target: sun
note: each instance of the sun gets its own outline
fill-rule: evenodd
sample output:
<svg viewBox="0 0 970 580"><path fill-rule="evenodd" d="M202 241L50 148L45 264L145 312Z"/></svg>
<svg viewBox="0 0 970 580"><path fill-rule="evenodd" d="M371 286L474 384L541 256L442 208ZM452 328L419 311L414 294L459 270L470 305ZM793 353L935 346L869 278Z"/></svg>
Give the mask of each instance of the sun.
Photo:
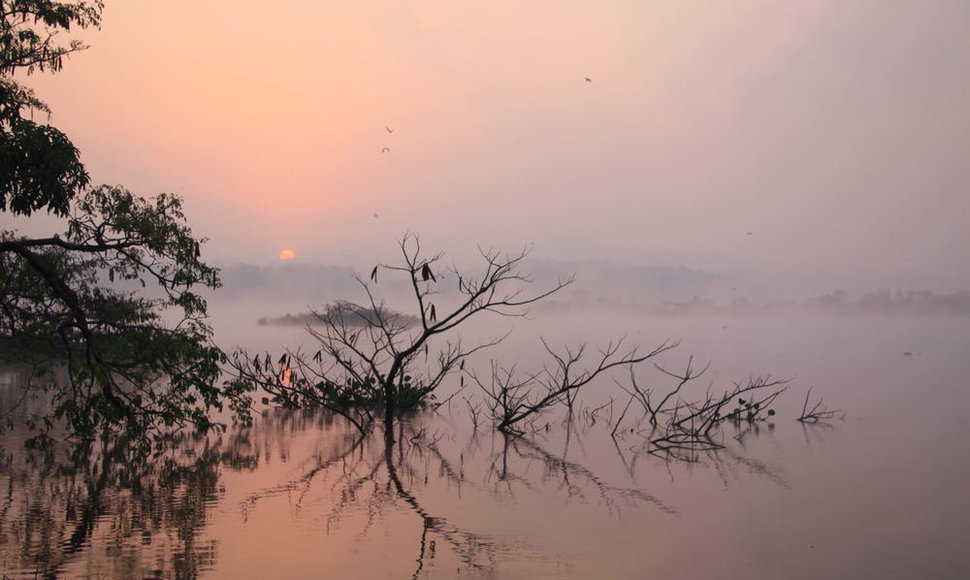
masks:
<svg viewBox="0 0 970 580"><path fill-rule="evenodd" d="M292 250L288 249L285 249L280 252L279 257L280 260L291 260L296 257L296 253Z"/></svg>

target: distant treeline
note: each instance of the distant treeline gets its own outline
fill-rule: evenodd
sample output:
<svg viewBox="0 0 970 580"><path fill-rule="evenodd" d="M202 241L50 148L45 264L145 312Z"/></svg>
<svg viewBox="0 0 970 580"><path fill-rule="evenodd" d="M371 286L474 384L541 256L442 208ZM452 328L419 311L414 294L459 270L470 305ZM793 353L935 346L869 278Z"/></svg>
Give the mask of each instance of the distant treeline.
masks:
<svg viewBox="0 0 970 580"><path fill-rule="evenodd" d="M576 274L577 281L562 292L536 305L533 311L551 314L567 314L575 312L612 312L622 314L661 315L696 314L761 314L796 312L839 315L856 314L940 316L970 316L970 291L942 295L929 291L880 290L866 293L853 298L843 291L835 291L805 299L797 298L756 299L740 296L728 299L737 283L731 276L682 267L634 266L599 260L571 261L534 260L527 265L536 287L547 287L572 274ZM263 267L237 263L221 270L224 287L217 293L220 298L264 297L280 303L320 304L342 299L361 300L361 286L354 276L354 268L308 264L283 264ZM259 318L259 324L299 325L314 324L318 321L312 313ZM410 287L405 278L385 277L378 282L389 298L408 295ZM453 288L444 274L440 277L444 296Z"/></svg>
<svg viewBox="0 0 970 580"><path fill-rule="evenodd" d="M688 315L753 315L795 313L826 315L932 316L945 317L970 317L970 290L945 295L925 291L880 290L866 293L852 300L846 292L837 291L799 301L794 300L757 302L744 297L737 297L725 303L695 295L686 301L667 300L659 302L610 298L582 291L574 292L565 299L552 299L536 307L536 311L551 315L564 315L586 312L598 312L628 315L657 316Z"/></svg>
<svg viewBox="0 0 970 580"><path fill-rule="evenodd" d="M719 304L696 297L687 302L665 302L654 311L663 314L694 313L717 313L748 314L793 312L828 315L930 316L953 317L970 317L970 290L949 294L938 294L928 291L882 290L863 294L853 300L845 291L837 291L799 301L791 301L756 303L744 298L737 298L726 304Z"/></svg>
<svg viewBox="0 0 970 580"><path fill-rule="evenodd" d="M720 277L703 271L679 266L642 266L621 264L603 260L565 261L531 259L524 268L531 276L536 287L547 287L574 274L577 280L569 290L629 300L646 301L677 300L696 294L707 294L717 284L724 286L729 283ZM312 304L341 299L357 299L361 292L360 284L354 278L355 269L350 267L290 263L268 266L237 264L221 268L220 276L224 285L217 294L221 298L259 297ZM383 292L409 297L410 285L405 278L389 276L378 280ZM355 270L366 278L373 264ZM442 290L447 291L453 285L445 283Z"/></svg>
<svg viewBox="0 0 970 580"><path fill-rule="evenodd" d="M257 319L258 326L304 326L308 324L320 324L321 320L314 313L290 314L289 313L276 317L261 317Z"/></svg>
<svg viewBox="0 0 970 580"><path fill-rule="evenodd" d="M377 313L372 309L355 307L351 316L348 310L343 308L338 311L339 304L325 305L320 311L295 314L286 314L276 317L260 317L256 323L261 326L273 325L286 326L300 326L324 324L324 319L329 315L335 315L342 312L349 326L358 326L362 327L377 320ZM410 326L418 322L417 317L396 312L385 308L380 313L385 320L392 318L401 323Z"/></svg>
<svg viewBox="0 0 970 580"><path fill-rule="evenodd" d="M970 291L965 291L943 295L925 291L881 290L865 294L852 301L845 292L838 291L821 296L807 302L806 307L837 313L843 312L848 313L853 312L881 314L930 315L961 316L970 316Z"/></svg>

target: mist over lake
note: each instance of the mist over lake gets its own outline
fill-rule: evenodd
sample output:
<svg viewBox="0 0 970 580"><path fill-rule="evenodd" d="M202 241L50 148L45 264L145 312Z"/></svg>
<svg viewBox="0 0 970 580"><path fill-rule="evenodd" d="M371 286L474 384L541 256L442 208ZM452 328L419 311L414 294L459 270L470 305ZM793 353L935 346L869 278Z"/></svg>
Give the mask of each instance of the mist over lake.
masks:
<svg viewBox="0 0 970 580"><path fill-rule="evenodd" d="M649 454L650 428L639 409L630 410L621 427L613 430L629 397L614 381L605 378L583 390L576 415L568 422L561 409L544 414L538 428L519 438L493 431L484 415L472 421L470 405L483 397L477 387L467 385L446 405L403 421L397 446L387 450L379 438L361 438L340 419L321 411L266 408L249 428L230 428L226 434L184 439L153 468L134 479L103 450L100 465L113 475L100 479L58 453L24 451L17 431L4 435L5 541L0 560L9 577L27 577L43 569L64 577L317 577L320 572L347 577L631 578L645 575L689 579L738 569L751 578L962 578L970 569L962 540L970 531L965 490L970 480L970 464L964 452L967 428L970 331L965 319L925 316L807 316L801 313L637 315L585 311L577 314L544 314L525 319L491 319L461 335L465 341L514 330L505 341L469 363L484 368L492 358L538 371L545 362L540 337L551 343L603 345L619 336L647 346L669 338L682 343L659 362L674 368L692 355L711 364L700 389L718 389L757 373L792 379L769 422L726 428L723 449L682 460ZM257 324L259 316L301 312L300 302L231 299L211 304L220 344L260 350L313 349L313 341L301 327ZM796 421L809 386L831 408L844 411L832 420L810 425ZM14 369L3 373L4 393L16 387L19 375ZM664 389L663 381L644 370L643 380ZM441 397L459 388L451 383Z"/></svg>

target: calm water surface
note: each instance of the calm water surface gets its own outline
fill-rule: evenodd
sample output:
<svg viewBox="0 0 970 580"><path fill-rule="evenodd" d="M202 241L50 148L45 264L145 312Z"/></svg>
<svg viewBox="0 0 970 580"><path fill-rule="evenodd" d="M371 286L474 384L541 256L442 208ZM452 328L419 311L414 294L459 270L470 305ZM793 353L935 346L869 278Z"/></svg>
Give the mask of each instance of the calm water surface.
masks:
<svg viewBox="0 0 970 580"><path fill-rule="evenodd" d="M622 333L648 347L666 336L684 341L664 362L677 366L691 353L713 364L700 389L721 389L754 373L795 378L776 406L776 421L743 433L731 426L724 432L727 448L689 462L667 460L647 453L648 430L630 414L614 439L610 431L626 400L610 379L591 387L572 423L550 414L535 433L511 440L493 431L483 418L475 431L463 398L399 426L398 442L389 448L379 436L362 440L339 419L321 413L266 410L252 427L203 438L187 437L153 464L130 465L118 450L101 446L86 457L70 458L64 449L27 452L20 430L3 435L0 462L0 567L8 578L703 578L970 578L970 498L970 425L970 325L964 320L868 319L579 320L551 320L516 336L491 355L536 364L535 333L565 342L587 339L593 344ZM820 425L803 425L794 420L809 385L846 417ZM235 336L266 332L247 346L298 342L302 334L292 329L258 329L241 316ZM14 368L0 374L1 403L9 409L22 376ZM612 398L617 400L593 415L588 412Z"/></svg>

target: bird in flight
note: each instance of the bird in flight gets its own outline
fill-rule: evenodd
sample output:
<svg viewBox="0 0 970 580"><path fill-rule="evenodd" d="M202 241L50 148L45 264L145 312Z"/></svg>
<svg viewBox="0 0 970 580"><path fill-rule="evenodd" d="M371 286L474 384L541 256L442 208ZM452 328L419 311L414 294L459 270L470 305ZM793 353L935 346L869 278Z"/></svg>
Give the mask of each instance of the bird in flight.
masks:
<svg viewBox="0 0 970 580"><path fill-rule="evenodd" d="M390 149L388 147L384 147L381 149L381 153L385 153L390 152Z"/></svg>
<svg viewBox="0 0 970 580"><path fill-rule="evenodd" d="M593 80L589 77L585 77L585 81L588 83L591 83L592 81Z"/></svg>
<svg viewBox="0 0 970 580"><path fill-rule="evenodd" d="M385 126L385 130L390 134L391 133L393 133L393 129L389 128L390 127Z"/></svg>

